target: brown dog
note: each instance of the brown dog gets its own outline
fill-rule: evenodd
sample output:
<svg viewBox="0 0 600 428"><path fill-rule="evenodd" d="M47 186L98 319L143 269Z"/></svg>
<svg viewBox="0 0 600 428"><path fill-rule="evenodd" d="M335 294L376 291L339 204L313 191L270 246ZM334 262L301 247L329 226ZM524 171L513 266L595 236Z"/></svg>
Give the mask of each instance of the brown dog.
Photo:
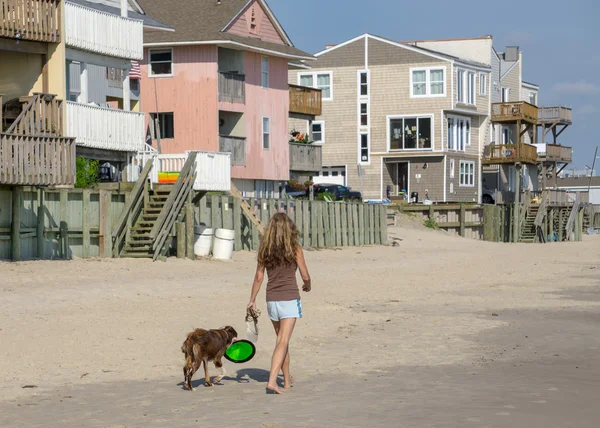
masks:
<svg viewBox="0 0 600 428"><path fill-rule="evenodd" d="M237 337L237 333L234 328L229 325L221 329L212 330L196 329L189 333L181 348L186 360L183 370L185 387L191 391L195 390L192 386L192 378L194 374L199 368L202 363L204 364L205 378L205 382L206 386L212 386L208 372L207 362L214 361L215 367L219 369L221 374L215 378L214 382L217 383L224 377L226 373L221 360L227 349Z"/></svg>

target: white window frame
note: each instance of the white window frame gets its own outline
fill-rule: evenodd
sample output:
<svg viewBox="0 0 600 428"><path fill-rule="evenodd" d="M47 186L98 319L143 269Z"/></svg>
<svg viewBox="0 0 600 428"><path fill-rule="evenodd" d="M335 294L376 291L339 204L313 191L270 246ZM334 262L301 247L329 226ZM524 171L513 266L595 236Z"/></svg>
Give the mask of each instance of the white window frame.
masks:
<svg viewBox="0 0 600 428"><path fill-rule="evenodd" d="M391 152L394 153L398 152L417 151L427 152L434 151L435 143L435 122L433 114L418 114L414 115L393 115L387 116L386 125L387 126L386 135L387 135L386 140L387 152ZM391 139L390 124L391 120L398 119L417 119L417 128L419 123L419 119L426 119L429 118L431 125L431 148L399 149L391 149Z"/></svg>
<svg viewBox="0 0 600 428"><path fill-rule="evenodd" d="M461 69L457 69L456 83L457 87L457 103L472 106L476 106L477 91L476 78L476 74L474 71L460 68Z"/></svg>
<svg viewBox="0 0 600 428"><path fill-rule="evenodd" d="M449 124L451 120L453 122L452 133L452 148L450 145L450 130L448 130L447 141L447 149L450 151L461 152L465 152L467 147L471 145L472 126L472 122L470 118L462 116L449 115L447 119ZM459 144L460 138L459 140L460 128L460 122L463 122L462 147Z"/></svg>
<svg viewBox="0 0 600 428"><path fill-rule="evenodd" d="M450 172L449 177L451 178L455 178L455 159L451 158L450 161Z"/></svg>
<svg viewBox="0 0 600 428"><path fill-rule="evenodd" d="M358 97L361 99L369 99L370 97L370 71L368 70L358 70L357 75L357 89ZM363 85L361 81L361 78L364 73L367 77L367 84L366 82L367 94L365 95L364 96L361 92Z"/></svg>
<svg viewBox="0 0 600 428"><path fill-rule="evenodd" d="M457 93L457 103L465 104L465 79L466 71L462 69L457 69L456 79Z"/></svg>
<svg viewBox="0 0 600 428"><path fill-rule="evenodd" d="M309 135L314 138L313 130L314 129L310 128L316 124L320 124L321 126L321 133L322 137L320 141L314 140L313 144L321 145L325 143L325 121L311 121L313 122L308 122L307 127L308 136Z"/></svg>
<svg viewBox="0 0 600 428"><path fill-rule="evenodd" d="M329 97L323 97L321 101L332 101L334 97L333 78L333 71L320 71L318 72L299 72L297 76L297 84L301 87L301 78L304 76L312 76L313 82L312 87L316 89L324 89L318 86L318 75L329 75L329 79L330 83L329 85L330 95Z"/></svg>
<svg viewBox="0 0 600 428"><path fill-rule="evenodd" d="M261 59L261 84L262 88L268 89L269 87L269 72L270 64L269 57L267 56L262 56ZM266 71L265 68L265 63L266 65ZM265 82L265 77L266 79L266 85Z"/></svg>
<svg viewBox="0 0 600 428"><path fill-rule="evenodd" d="M447 68L444 66L440 66L436 67L427 67L411 68L409 72L410 72L409 80L410 82L409 90L410 98L437 98L446 97L446 76ZM426 93L422 95L415 95L414 92L413 78L414 72L419 72L424 70L426 74L425 86L426 84ZM430 76L432 71L440 71L441 70L443 75L442 80L442 94L431 94L431 80Z"/></svg>
<svg viewBox="0 0 600 428"><path fill-rule="evenodd" d="M533 105L537 106L537 93L532 91L529 94L529 98L528 102ZM530 102L532 101L532 97L534 98L534 102Z"/></svg>
<svg viewBox="0 0 600 428"><path fill-rule="evenodd" d="M459 187L475 187L475 161L460 160L459 165ZM466 168L470 167L469 170Z"/></svg>
<svg viewBox="0 0 600 428"><path fill-rule="evenodd" d="M364 100L360 100L358 104L358 124L359 128L365 129L369 129L370 125L370 104L368 101ZM365 125L362 124L362 116L366 115L367 120L367 124ZM363 115L362 110L361 108L363 104L366 105L367 109L365 115L364 113Z"/></svg>
<svg viewBox="0 0 600 428"><path fill-rule="evenodd" d="M479 95L482 96L486 96L487 94L487 74L483 73L479 73Z"/></svg>
<svg viewBox="0 0 600 428"><path fill-rule="evenodd" d="M476 78L476 72L467 72L467 104L470 105L475 106L477 97Z"/></svg>
<svg viewBox="0 0 600 428"><path fill-rule="evenodd" d="M510 88L506 87L502 87L501 90L501 102L504 103L508 103L510 99ZM505 90L506 92L506 99L504 96Z"/></svg>
<svg viewBox="0 0 600 428"><path fill-rule="evenodd" d="M174 52L173 48L158 48L154 49L148 49L148 78L167 78L175 76L175 71ZM152 67L151 56L153 52L160 52L163 51L171 51L171 74L153 74ZM160 63L166 63L161 61Z"/></svg>
<svg viewBox="0 0 600 428"><path fill-rule="evenodd" d="M152 126L154 130L154 138L155 140L157 135L156 124L156 118L158 117L160 135L161 139L175 139L175 127L174 112L160 112L158 113L149 113L150 117L150 126ZM165 124L166 120L163 119L168 115L173 117L172 125L173 135L172 137L167 137L165 131L164 133L165 128Z"/></svg>
<svg viewBox="0 0 600 428"><path fill-rule="evenodd" d="M361 165L370 165L371 157L371 143L370 136L368 132L361 132L359 133L358 134L358 163ZM367 138L367 153L368 160L363 162L362 157L362 137L364 134Z"/></svg>
<svg viewBox="0 0 600 428"><path fill-rule="evenodd" d="M270 139L271 134L270 130L271 126L270 118L268 117L263 116L261 120L261 142L263 150L270 150L271 146L271 137ZM269 135L268 143L268 147L265 147L265 135ZM267 121L268 126L268 130L265 134L265 118Z"/></svg>

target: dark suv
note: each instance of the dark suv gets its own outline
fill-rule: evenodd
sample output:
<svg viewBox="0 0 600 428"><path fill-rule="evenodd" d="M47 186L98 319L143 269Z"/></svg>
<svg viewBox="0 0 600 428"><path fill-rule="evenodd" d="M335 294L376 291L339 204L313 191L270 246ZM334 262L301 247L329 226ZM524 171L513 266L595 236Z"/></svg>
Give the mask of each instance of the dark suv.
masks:
<svg viewBox="0 0 600 428"><path fill-rule="evenodd" d="M315 194L321 193L328 192L334 195L336 200L362 200L362 196L360 192L356 191L352 191L351 188L345 186L333 184L317 184L313 186Z"/></svg>

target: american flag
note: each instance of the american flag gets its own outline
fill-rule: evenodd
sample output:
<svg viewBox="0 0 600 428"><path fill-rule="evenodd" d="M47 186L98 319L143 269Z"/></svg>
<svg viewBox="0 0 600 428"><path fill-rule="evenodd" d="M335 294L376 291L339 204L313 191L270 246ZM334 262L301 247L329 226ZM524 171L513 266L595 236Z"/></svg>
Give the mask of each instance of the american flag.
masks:
<svg viewBox="0 0 600 428"><path fill-rule="evenodd" d="M132 65L132 69L130 71L129 75L130 79L135 80L141 80L142 75L141 74L140 66L138 61L131 61Z"/></svg>

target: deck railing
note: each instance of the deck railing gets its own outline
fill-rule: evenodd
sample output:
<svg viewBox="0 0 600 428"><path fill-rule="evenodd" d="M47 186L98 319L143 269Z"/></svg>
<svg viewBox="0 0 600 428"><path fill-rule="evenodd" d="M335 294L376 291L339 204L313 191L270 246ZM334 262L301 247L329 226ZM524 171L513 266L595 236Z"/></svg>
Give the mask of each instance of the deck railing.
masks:
<svg viewBox="0 0 600 428"><path fill-rule="evenodd" d="M536 146L539 158L549 161L557 161L569 163L572 161L572 148L570 147L558 145L543 143L545 144L536 144Z"/></svg>
<svg viewBox="0 0 600 428"><path fill-rule="evenodd" d="M60 41L59 34L59 21L58 4L60 0L0 0L0 37L13 38L19 40L37 41L42 42L57 43Z"/></svg>
<svg viewBox="0 0 600 428"><path fill-rule="evenodd" d="M322 167L322 146L318 145L300 144L289 143L290 153L290 171L307 172L313 172L320 171Z"/></svg>
<svg viewBox="0 0 600 428"><path fill-rule="evenodd" d="M134 152L143 151L145 146L145 129L144 114L140 113L107 108L73 102L66 102L66 134L76 138L77 143L86 147Z"/></svg>
<svg viewBox="0 0 600 428"><path fill-rule="evenodd" d="M501 121L505 122L521 120L537 123L538 119L538 107L529 103L521 101L522 102L516 102L496 103L492 104L492 121Z"/></svg>
<svg viewBox="0 0 600 428"><path fill-rule="evenodd" d="M483 157L484 163L489 165L498 164L511 164L520 162L524 163L535 164L538 158L536 146L522 143L516 144L495 144L493 143L485 147Z"/></svg>
<svg viewBox="0 0 600 428"><path fill-rule="evenodd" d="M0 184L17 185L38 185L42 186L53 185L73 185L75 181L75 166L76 148L74 139L70 138L35 136L29 136L10 134L0 134Z"/></svg>
<svg viewBox="0 0 600 428"><path fill-rule="evenodd" d="M76 49L114 57L138 60L143 59L143 21L123 17L67 2L65 8L66 44Z"/></svg>
<svg viewBox="0 0 600 428"><path fill-rule="evenodd" d="M224 72L220 71L218 80L219 88L218 86L219 94L219 101L245 104L245 74Z"/></svg>
<svg viewBox="0 0 600 428"><path fill-rule="evenodd" d="M559 106L555 106L553 107L539 107L538 112L539 110L538 118L539 122L551 122L572 123L572 109L570 108Z"/></svg>
<svg viewBox="0 0 600 428"><path fill-rule="evenodd" d="M51 136L56 137L64 135L63 133L62 100L57 99L55 95L35 93L32 96L20 98L24 108L17 118L6 131L7 134L12 134L34 136Z"/></svg>
<svg viewBox="0 0 600 428"><path fill-rule="evenodd" d="M224 136L219 136L219 151L222 152L231 153L231 166L246 166L246 137Z"/></svg>
<svg viewBox="0 0 600 428"><path fill-rule="evenodd" d="M322 90L308 87L293 85L289 84L289 92L290 104L289 109L290 113L309 115L316 116L321 115L322 111Z"/></svg>

